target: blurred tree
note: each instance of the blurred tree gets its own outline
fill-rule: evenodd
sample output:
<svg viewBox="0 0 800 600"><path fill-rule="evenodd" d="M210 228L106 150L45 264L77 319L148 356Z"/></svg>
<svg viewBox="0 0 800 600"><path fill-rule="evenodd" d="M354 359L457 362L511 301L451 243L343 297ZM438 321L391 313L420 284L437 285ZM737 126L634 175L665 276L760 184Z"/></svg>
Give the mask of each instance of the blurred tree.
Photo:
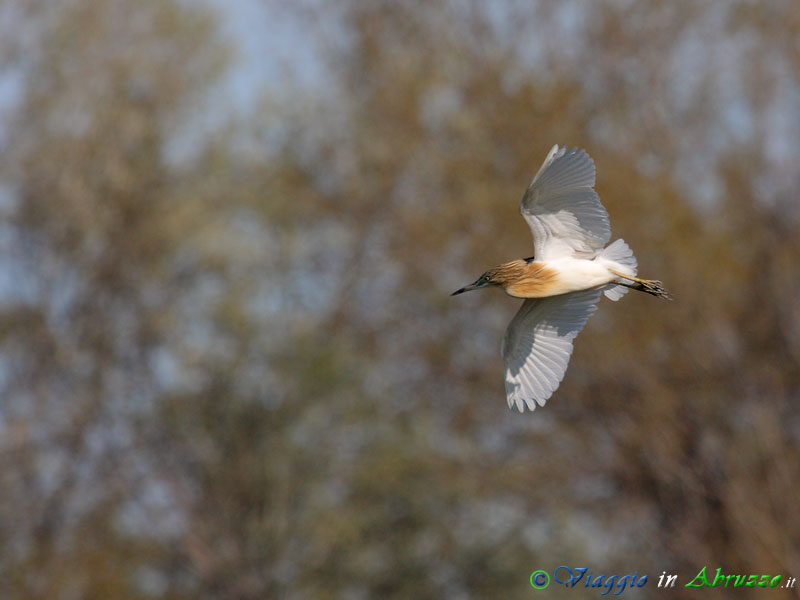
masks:
<svg viewBox="0 0 800 600"><path fill-rule="evenodd" d="M212 15L171 2L135 4L112 1L75 1L58 3L5 3L4 42L16 49L24 83L19 107L5 139L3 175L8 197L3 218L4 267L9 284L2 312L2 496L0 500L0 588L4 597L124 597L141 595L135 569L158 557L158 530L140 537L142 527L170 518L180 507L159 507L167 501L149 465L157 456L142 453L136 430L139 419L147 419L158 393L157 368L180 288L176 253L198 207L185 188L198 174L180 174L165 163L164 142L223 66L224 48L214 39ZM144 521L141 506L154 508ZM29 35L41 43L31 48Z"/></svg>
<svg viewBox="0 0 800 600"><path fill-rule="evenodd" d="M22 282L1 304L2 466L0 590L13 597L396 598L528 596L530 572L568 564L606 573L649 573L648 597L661 570L680 573L684 584L702 568L795 575L800 535L793 484L799 473L797 400L800 320L791 300L797 293L798 215L788 191L797 178L769 148L784 139L771 123L797 76L799 13L793 2L777 2L756 15L745 3L539 3L313 2L271 8L308 24L327 80L309 94L268 89L264 114L206 142L186 165L169 161L166 149L224 63L211 15L182 4L75 1L58 6L37 5L28 17L46 42L27 68L24 100L10 133L3 177L12 199L2 215L7 269ZM518 302L485 292L454 301L446 295L496 262L530 254L529 230L516 213L516 200L554 142L584 145L598 161L598 187L615 229L637 252L642 272L664 279L677 298L671 305L632 293L618 304L605 302L579 339L568 376L547 409L523 416L505 411L498 341ZM566 597L576 593L553 584L547 594Z"/></svg>

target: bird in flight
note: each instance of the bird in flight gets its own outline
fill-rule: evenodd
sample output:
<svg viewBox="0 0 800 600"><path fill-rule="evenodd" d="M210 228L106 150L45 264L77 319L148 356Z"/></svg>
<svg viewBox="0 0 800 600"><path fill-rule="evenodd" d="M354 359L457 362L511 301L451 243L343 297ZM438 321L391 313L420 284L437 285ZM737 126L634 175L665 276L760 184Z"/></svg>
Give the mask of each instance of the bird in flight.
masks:
<svg viewBox="0 0 800 600"><path fill-rule="evenodd" d="M510 323L501 346L505 369L505 385L509 407L516 407L521 412L543 406L562 382L573 348L573 341L593 313L602 294L616 302L631 288L665 299L671 299L660 281L637 278L637 261L628 245L621 238L606 247L611 234L608 215L595 190L595 165L586 151L555 146L550 152L520 201L520 212L532 231L535 256L502 264L487 271L473 283L456 291L452 295L489 286L501 287L510 296L526 299Z"/></svg>

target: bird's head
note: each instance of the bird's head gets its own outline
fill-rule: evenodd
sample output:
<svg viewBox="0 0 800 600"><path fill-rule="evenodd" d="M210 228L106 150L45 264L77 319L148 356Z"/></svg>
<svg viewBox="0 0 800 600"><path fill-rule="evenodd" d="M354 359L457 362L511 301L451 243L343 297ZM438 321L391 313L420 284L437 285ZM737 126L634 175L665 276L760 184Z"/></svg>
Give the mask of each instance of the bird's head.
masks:
<svg viewBox="0 0 800 600"><path fill-rule="evenodd" d="M486 272L478 278L475 282L460 289L452 293L451 296L453 296L469 291L482 288L491 285L498 285L498 283L495 279L494 269L493 269Z"/></svg>
<svg viewBox="0 0 800 600"><path fill-rule="evenodd" d="M508 290L509 286L512 286L524 279L531 267L529 260L523 259L518 259L495 267L487 271L482 275L473 283L462 288L451 294L452 296L476 289L482 288L488 286L496 286Z"/></svg>

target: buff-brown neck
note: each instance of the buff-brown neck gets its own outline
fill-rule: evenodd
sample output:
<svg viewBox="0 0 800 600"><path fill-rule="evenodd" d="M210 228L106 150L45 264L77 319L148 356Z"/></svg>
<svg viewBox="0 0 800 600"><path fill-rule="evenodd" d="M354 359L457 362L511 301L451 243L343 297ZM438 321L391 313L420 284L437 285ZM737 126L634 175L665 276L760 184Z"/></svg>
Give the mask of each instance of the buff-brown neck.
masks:
<svg viewBox="0 0 800 600"><path fill-rule="evenodd" d="M545 263L526 259L518 259L513 261L496 266L485 273L474 283L456 291L452 295L458 294L490 285L501 287L510 295L522 298L531 298L548 296L552 294L553 289L557 283L557 271L547 267Z"/></svg>

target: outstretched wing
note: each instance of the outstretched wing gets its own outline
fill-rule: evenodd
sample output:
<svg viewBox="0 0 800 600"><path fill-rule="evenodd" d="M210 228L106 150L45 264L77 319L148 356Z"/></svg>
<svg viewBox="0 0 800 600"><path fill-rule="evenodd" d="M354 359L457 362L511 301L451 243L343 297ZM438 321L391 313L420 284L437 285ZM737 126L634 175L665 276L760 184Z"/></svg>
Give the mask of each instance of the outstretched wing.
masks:
<svg viewBox="0 0 800 600"><path fill-rule="evenodd" d="M520 203L520 211L530 227L533 235L536 260L546 260L578 254L593 255L609 241L610 229L608 215L593 187L595 183L595 168L592 160L585 151L574 148L568 151L556 145L552 148L539 171L527 189Z"/></svg>
<svg viewBox="0 0 800 600"><path fill-rule="evenodd" d="M573 341L595 309L603 290L594 289L540 299L526 299L509 325L504 338L501 350L505 365L505 384L509 407L516 406L521 413L526 405L532 412L537 404L543 406L562 381L573 349Z"/></svg>

